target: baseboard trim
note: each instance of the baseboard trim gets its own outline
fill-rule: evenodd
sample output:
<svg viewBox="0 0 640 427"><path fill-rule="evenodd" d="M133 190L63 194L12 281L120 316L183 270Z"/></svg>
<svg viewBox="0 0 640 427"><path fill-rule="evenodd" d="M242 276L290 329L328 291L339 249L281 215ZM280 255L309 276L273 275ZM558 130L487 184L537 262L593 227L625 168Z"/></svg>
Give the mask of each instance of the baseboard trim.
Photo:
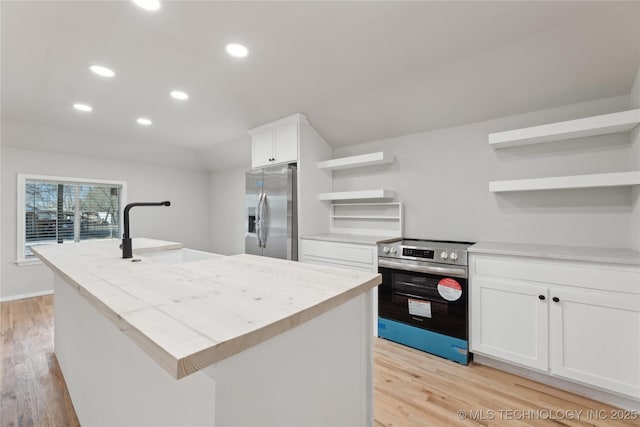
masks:
<svg viewBox="0 0 640 427"><path fill-rule="evenodd" d="M507 372L576 394L604 403L624 409L636 411L640 411L640 401L609 392L555 377L519 366L474 353L473 362Z"/></svg>
<svg viewBox="0 0 640 427"><path fill-rule="evenodd" d="M5 302L17 300L21 299L30 298L47 295L49 295L54 293L53 289L50 290L37 292L21 294L10 296L4 297L0 297L0 302Z"/></svg>

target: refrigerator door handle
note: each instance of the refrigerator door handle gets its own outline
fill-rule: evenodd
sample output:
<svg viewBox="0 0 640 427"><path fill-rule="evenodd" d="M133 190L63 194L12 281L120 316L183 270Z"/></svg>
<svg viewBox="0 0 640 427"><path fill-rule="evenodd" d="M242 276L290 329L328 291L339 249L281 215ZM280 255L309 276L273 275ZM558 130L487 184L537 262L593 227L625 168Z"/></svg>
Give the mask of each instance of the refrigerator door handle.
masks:
<svg viewBox="0 0 640 427"><path fill-rule="evenodd" d="M262 217L262 205L264 193L261 192L259 195L257 208L256 211L256 217L255 221L256 229L256 234L258 241L258 245L261 249L263 247L262 238L262 224L263 226Z"/></svg>
<svg viewBox="0 0 640 427"><path fill-rule="evenodd" d="M258 230L259 236L259 242L261 242L262 247L265 248L266 246L267 230L265 222L267 215L267 196L265 192L261 194L260 202L258 208L260 219L260 229Z"/></svg>

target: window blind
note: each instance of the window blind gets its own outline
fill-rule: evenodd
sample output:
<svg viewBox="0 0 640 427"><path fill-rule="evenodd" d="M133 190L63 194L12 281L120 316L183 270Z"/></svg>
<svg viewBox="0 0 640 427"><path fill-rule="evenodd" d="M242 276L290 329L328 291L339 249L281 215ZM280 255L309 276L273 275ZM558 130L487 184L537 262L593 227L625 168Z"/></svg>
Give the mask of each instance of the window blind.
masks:
<svg viewBox="0 0 640 427"><path fill-rule="evenodd" d="M25 183L24 205L25 223L25 238L24 253L25 257L33 256L30 248L35 245L58 243L91 239L116 238L120 237L120 213L122 186L111 184L94 184L43 181L28 179Z"/></svg>

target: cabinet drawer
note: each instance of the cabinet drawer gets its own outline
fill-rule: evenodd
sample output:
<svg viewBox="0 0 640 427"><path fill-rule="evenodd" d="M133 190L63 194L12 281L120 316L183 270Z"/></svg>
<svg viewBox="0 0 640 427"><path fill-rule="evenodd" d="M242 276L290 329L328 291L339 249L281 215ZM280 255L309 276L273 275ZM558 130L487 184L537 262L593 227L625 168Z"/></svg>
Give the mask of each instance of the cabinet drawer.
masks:
<svg viewBox="0 0 640 427"><path fill-rule="evenodd" d="M376 247L371 247L330 242L309 240L302 239L302 250L303 256L309 256L337 260L337 264L346 261L363 264L373 265L376 254Z"/></svg>
<svg viewBox="0 0 640 427"><path fill-rule="evenodd" d="M628 293L640 294L640 268L632 266L570 261L558 261L510 256L470 255L470 275L506 278L561 285Z"/></svg>
<svg viewBox="0 0 640 427"><path fill-rule="evenodd" d="M352 263L330 259L324 258L317 258L312 256L304 255L301 261L305 263L328 266L330 267L343 268L367 272L373 272L372 267L362 264L356 263Z"/></svg>

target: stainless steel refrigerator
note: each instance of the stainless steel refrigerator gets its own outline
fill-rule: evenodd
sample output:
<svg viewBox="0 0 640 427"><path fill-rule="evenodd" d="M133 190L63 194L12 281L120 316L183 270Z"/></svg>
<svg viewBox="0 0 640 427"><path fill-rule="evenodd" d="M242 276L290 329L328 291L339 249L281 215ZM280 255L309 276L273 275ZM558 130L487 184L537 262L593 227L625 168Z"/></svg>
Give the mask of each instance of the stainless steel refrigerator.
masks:
<svg viewBox="0 0 640 427"><path fill-rule="evenodd" d="M296 165L277 165L252 170L246 173L246 207L245 253L283 259L298 260L297 236Z"/></svg>

